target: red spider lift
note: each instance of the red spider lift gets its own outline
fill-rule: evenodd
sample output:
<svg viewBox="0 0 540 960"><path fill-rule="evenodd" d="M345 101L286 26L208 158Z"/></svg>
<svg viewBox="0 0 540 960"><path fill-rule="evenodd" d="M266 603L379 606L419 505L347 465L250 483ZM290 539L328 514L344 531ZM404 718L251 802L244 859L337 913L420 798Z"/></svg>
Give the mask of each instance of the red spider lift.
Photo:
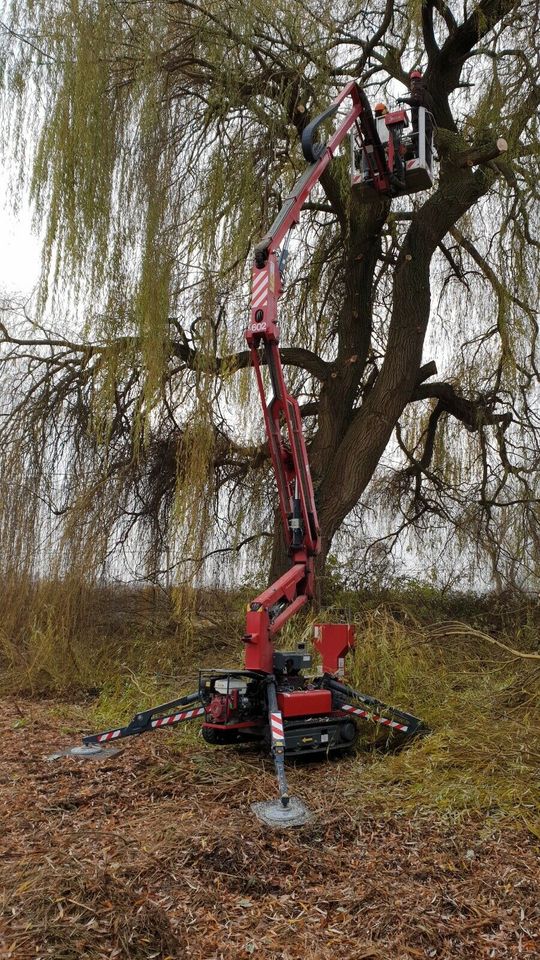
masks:
<svg viewBox="0 0 540 960"><path fill-rule="evenodd" d="M344 624L320 624L315 628L314 645L322 660L321 674L307 678L303 671L311 667L312 658L302 643L293 651L275 651L274 640L285 623L312 599L314 591L314 560L321 547L315 498L298 402L287 390L280 356L277 310L290 230L299 222L302 206L348 133L353 130L363 158L366 186L375 195L396 196L392 171L367 98L355 81L347 85L328 109L306 127L302 136L302 149L309 166L297 182L267 234L255 248L250 315L246 336L263 409L264 421L278 489L280 513L291 562L289 570L247 605L244 665L240 670L200 670L198 691L138 713L128 725L84 737L83 744L53 756L100 757L120 739L202 718L202 736L210 744L229 744L249 741L263 743L273 756L279 789L279 800L253 805L257 816L269 825L292 826L306 822L310 814L300 800L289 797L284 759L309 755L322 757L350 748L358 736L358 720L367 720L408 737L422 729L421 720L357 691L342 682L344 658L354 644L354 627ZM335 113L348 97L353 103L326 144L315 143L317 128ZM272 399L267 400L263 365L268 370Z"/></svg>

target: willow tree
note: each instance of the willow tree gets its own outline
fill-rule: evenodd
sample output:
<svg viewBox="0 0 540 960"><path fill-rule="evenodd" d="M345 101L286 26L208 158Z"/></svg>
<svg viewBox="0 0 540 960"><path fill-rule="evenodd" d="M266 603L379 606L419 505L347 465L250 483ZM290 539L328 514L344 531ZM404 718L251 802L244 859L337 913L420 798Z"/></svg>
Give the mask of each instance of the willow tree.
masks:
<svg viewBox="0 0 540 960"><path fill-rule="evenodd" d="M459 549L479 543L501 574L522 578L536 573L538 436L534 408L538 388L536 299L539 281L537 227L539 63L537 4L531 0L423 0L342 0L324 13L316 0L280 0L270 8L259 0L190 0L139 2L104 0L11 1L3 28L3 124L5 153L15 170L13 196L29 185L37 220L44 232L42 281L34 301L5 304L2 329L3 414L0 426L4 515L3 561L38 571L55 556L63 569L78 562L97 570L116 557L145 574L174 567L194 572L208 553L272 538L274 491L242 334L248 314L250 254L304 166L298 137L307 122L352 78L358 79L373 100L404 95L410 68L421 67L435 105L437 174L435 188L414 198L361 200L350 190L346 155L337 158L304 210L289 266L281 313L282 355L294 391L301 400L323 535L323 563L338 532L357 524L367 497L371 517L363 529L364 542L393 543L402 530L417 529L425 536L424 549L457 534ZM284 561L278 532L273 539L273 570Z"/></svg>

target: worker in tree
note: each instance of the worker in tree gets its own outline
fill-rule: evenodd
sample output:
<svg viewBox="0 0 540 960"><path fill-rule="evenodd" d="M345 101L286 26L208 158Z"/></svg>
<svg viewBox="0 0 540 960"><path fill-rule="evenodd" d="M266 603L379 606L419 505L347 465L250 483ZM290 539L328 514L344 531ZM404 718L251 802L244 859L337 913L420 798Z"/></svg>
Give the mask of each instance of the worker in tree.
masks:
<svg viewBox="0 0 540 960"><path fill-rule="evenodd" d="M390 167L390 182L395 195L405 190L405 170L401 153L401 147L402 125L394 123L388 126L385 119L389 112L385 103L379 101L374 108L374 114L377 133L384 150L387 161Z"/></svg>
<svg viewBox="0 0 540 960"><path fill-rule="evenodd" d="M377 132L387 158L391 164L390 183L396 195L405 189L405 170L401 153L402 126L394 123L389 127L386 123L385 118L388 114L388 109L385 103L379 101L374 108L374 112ZM390 139L392 143L392 151L388 150Z"/></svg>
<svg viewBox="0 0 540 960"><path fill-rule="evenodd" d="M415 155L418 156L419 151L418 138L418 119L419 107L424 107L426 111L425 118L426 156L429 165L431 161L431 150L433 126L434 101L428 90L422 72L414 68L409 74L410 97L399 98L398 103L407 103L411 108L411 114Z"/></svg>
<svg viewBox="0 0 540 960"><path fill-rule="evenodd" d="M374 105L373 111L375 120L375 128L386 157L388 160L388 146L390 135L389 129L385 122L385 117L388 113L388 108L385 103L381 102ZM364 181L371 181L373 177L373 171L374 159L373 154L374 150L374 146L372 142L367 142L363 150L357 150L356 155L356 161L361 167Z"/></svg>
<svg viewBox="0 0 540 960"><path fill-rule="evenodd" d="M434 110L434 102L432 97L427 88L426 83L421 71L415 69L410 72L409 78L410 96L401 98L397 102L409 104L414 112L418 113L418 107L423 106L428 111L433 114Z"/></svg>
<svg viewBox="0 0 540 960"><path fill-rule="evenodd" d="M383 145L387 144L389 139L389 131L384 119L384 118L388 113L387 105L381 102L375 105L374 112L377 132L380 140Z"/></svg>

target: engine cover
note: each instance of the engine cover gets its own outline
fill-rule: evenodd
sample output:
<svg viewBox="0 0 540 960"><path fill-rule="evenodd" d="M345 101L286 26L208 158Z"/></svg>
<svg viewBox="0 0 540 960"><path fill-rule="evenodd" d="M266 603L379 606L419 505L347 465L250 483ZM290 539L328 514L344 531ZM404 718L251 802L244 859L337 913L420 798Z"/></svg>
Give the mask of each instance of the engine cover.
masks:
<svg viewBox="0 0 540 960"><path fill-rule="evenodd" d="M289 692L278 692L278 704L284 718L301 717L308 717L316 715L332 713L332 696L331 691L323 690L300 690Z"/></svg>

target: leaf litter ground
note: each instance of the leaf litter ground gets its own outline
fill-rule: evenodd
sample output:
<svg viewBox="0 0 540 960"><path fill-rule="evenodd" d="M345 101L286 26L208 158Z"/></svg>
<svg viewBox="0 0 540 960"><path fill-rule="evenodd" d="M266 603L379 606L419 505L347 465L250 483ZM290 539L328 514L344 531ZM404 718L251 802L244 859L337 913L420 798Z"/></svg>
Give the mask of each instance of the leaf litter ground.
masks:
<svg viewBox="0 0 540 960"><path fill-rule="evenodd" d="M197 740L167 731L129 742L121 754L103 763L45 759L57 748L75 742L85 723L85 708L57 702L4 699L1 705L0 809L4 827L0 841L1 910L0 949L1 960L101 960L181 960L239 960L251 957L267 960L415 960L419 958L540 958L539 836L496 815L446 816L373 807L359 784L370 759L360 756L290 769L291 787L316 814L312 823L291 832L270 831L251 816L250 803L275 795L271 762L253 750L213 749Z"/></svg>

